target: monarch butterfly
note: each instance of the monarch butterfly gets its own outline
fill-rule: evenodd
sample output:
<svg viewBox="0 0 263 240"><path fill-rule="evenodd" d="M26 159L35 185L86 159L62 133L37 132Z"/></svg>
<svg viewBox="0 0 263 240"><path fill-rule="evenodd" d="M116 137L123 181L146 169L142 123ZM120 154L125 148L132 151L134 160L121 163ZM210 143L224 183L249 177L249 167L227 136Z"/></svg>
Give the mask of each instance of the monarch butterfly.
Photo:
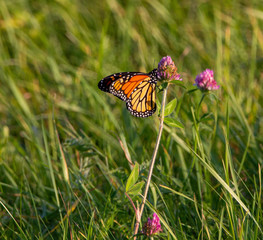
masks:
<svg viewBox="0 0 263 240"><path fill-rule="evenodd" d="M103 91L108 92L116 96L122 100L126 102L126 106L132 115L142 118L151 116L156 110L156 94L157 72L157 68L148 73L136 72L126 72L116 73L108 76L102 79L98 84L99 89Z"/></svg>

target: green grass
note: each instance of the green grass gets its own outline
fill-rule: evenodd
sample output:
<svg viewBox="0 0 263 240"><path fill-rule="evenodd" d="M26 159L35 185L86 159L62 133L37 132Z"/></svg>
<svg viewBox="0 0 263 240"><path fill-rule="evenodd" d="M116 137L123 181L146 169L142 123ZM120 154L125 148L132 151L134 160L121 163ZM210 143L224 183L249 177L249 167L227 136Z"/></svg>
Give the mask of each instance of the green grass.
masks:
<svg viewBox="0 0 263 240"><path fill-rule="evenodd" d="M141 220L146 221L154 211L159 214L165 239L263 239L262 192L263 134L263 4L261 0L195 1L165 1L149 0L137 1L106 0L100 1L66 0L49 1L15 0L0 0L0 206L0 239L128 239L132 237L135 218L133 209L125 194L125 186L132 170L126 157L140 164L139 181L145 181L158 130L158 115L144 119L135 118L128 113L122 101L99 90L97 84L102 77L121 71L151 71L163 56L170 55L176 63L186 88L173 85L169 88L168 102L177 97L177 107L170 116L183 124L183 129L170 127L165 124L145 210ZM214 69L216 81L221 85L219 90L205 98L201 106L200 115L211 114L199 123L196 118L196 111L202 95L200 91L187 92L193 88L195 76L207 68ZM141 203L141 196L133 196L134 203Z"/></svg>

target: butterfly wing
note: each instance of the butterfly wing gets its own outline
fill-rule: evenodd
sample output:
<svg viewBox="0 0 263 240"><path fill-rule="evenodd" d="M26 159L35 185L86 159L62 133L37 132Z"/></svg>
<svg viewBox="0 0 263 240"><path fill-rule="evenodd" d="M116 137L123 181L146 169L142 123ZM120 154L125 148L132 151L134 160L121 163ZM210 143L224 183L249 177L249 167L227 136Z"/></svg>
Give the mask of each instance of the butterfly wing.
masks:
<svg viewBox="0 0 263 240"><path fill-rule="evenodd" d="M133 91L130 95L129 99L126 102L127 109L129 110L131 114L137 117L148 117L152 115L156 110L156 86L157 80L154 75L150 72Z"/></svg>
<svg viewBox="0 0 263 240"><path fill-rule="evenodd" d="M108 92L116 96L122 100L126 102L127 109L131 112L132 115L139 117L146 117L150 116L154 113L156 109L155 98L156 98L155 93L157 79L156 74L157 69L155 69L149 73L133 72L128 72L116 73L106 77L99 82L98 87L103 91Z"/></svg>
<svg viewBox="0 0 263 240"><path fill-rule="evenodd" d="M134 89L140 82L140 79L142 79L144 75L144 73L138 72L122 72L120 73L116 73L106 77L99 82L98 87L103 91L108 92L116 96L122 100L125 101L129 98L130 91ZM132 80L132 81L129 80L133 79Z"/></svg>

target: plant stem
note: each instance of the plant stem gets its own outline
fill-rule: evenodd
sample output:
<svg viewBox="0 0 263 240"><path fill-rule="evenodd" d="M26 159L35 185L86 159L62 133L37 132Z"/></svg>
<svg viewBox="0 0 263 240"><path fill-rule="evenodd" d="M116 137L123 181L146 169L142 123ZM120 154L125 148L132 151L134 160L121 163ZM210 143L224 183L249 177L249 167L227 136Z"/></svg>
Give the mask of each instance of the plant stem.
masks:
<svg viewBox="0 0 263 240"><path fill-rule="evenodd" d="M129 195L125 192L126 197L128 198L132 205L136 213L137 210L132 200Z"/></svg>
<svg viewBox="0 0 263 240"><path fill-rule="evenodd" d="M199 103L197 108L196 119L199 124L200 119L199 118L199 113L201 105L202 102L207 95L207 93L203 93L202 96L202 97Z"/></svg>
<svg viewBox="0 0 263 240"><path fill-rule="evenodd" d="M146 185L143 196L143 200L141 205L141 209L138 209L138 213L137 215L136 222L134 230L134 235L136 235L138 233L139 226L144 208L148 192L152 175L156 157L157 155L158 150L163 129L164 116L164 112L166 100L167 92L169 86L169 82L167 86L165 89L164 89L162 101L161 110L160 123L159 127L159 131L156 142L153 154L151 161L150 167L147 180ZM134 238L134 240L136 240L136 236Z"/></svg>

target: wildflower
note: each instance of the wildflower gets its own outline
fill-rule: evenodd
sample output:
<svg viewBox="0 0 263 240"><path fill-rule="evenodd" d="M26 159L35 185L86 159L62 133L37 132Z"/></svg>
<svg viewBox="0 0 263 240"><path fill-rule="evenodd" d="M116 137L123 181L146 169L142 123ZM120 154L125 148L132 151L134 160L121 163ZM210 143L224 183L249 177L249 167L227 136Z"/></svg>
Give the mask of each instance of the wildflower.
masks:
<svg viewBox="0 0 263 240"><path fill-rule="evenodd" d="M170 56L167 56L162 58L158 65L157 75L159 79L166 80L178 80L182 81L181 77L180 79L180 74L177 73L177 68L172 60Z"/></svg>
<svg viewBox="0 0 263 240"><path fill-rule="evenodd" d="M160 221L158 215L155 213L153 213L153 218L148 218L148 221L144 223L142 230L142 234L146 235L147 236L152 236L162 231Z"/></svg>
<svg viewBox="0 0 263 240"><path fill-rule="evenodd" d="M198 75L197 76L195 80L195 84L193 85L197 86L200 90L205 91L216 90L220 87L217 83L214 78L214 75L213 70L207 69Z"/></svg>

